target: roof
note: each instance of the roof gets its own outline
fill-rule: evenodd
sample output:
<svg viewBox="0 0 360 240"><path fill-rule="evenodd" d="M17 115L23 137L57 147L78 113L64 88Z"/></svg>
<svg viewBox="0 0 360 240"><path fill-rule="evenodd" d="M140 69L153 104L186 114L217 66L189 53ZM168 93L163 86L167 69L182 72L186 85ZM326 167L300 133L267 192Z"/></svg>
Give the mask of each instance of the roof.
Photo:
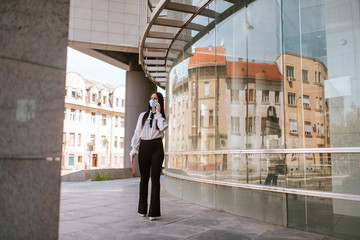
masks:
<svg viewBox="0 0 360 240"><path fill-rule="evenodd" d="M244 62L241 60L238 61L227 61L226 64L226 72L227 76L247 77L246 76L247 73L249 78L254 78L275 79L281 80L282 76L277 67L275 64L256 62ZM248 67L248 74L247 71L247 65Z"/></svg>
<svg viewBox="0 0 360 240"><path fill-rule="evenodd" d="M93 86L100 90L107 89L111 92L114 87L111 85L107 83L104 83L96 81L91 79L83 78L85 82L86 86L87 89Z"/></svg>

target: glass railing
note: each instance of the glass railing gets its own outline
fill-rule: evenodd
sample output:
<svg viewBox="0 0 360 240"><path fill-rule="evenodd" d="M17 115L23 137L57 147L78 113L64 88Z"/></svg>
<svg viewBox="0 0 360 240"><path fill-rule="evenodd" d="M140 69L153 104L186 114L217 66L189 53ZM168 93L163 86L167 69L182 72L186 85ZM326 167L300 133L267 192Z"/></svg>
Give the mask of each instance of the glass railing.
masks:
<svg viewBox="0 0 360 240"><path fill-rule="evenodd" d="M328 192L340 194L354 195L359 195L358 186L360 175L360 153L331 153L321 152L283 153L282 151L265 153L261 153L241 151L232 151L232 153L210 153L212 154L194 152L186 153L168 153L166 157L166 163L165 168L166 172L185 177L222 182L248 184L262 186L272 186L277 188L310 190Z"/></svg>

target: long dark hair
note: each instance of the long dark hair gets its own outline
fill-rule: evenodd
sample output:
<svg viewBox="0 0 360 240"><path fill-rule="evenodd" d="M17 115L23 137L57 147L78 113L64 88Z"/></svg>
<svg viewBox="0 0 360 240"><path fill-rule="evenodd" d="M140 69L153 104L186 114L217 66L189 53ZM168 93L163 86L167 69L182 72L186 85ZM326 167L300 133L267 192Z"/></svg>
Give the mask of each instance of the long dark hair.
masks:
<svg viewBox="0 0 360 240"><path fill-rule="evenodd" d="M162 116L162 117L166 119L164 104L164 99L163 95L159 92L153 92L152 94L151 92L150 99L152 95L155 94L157 95L158 101L160 105L160 112ZM150 105L150 103L148 103L148 108L142 119L142 127L144 126L145 122L149 115L152 108ZM158 128L157 124L156 127Z"/></svg>

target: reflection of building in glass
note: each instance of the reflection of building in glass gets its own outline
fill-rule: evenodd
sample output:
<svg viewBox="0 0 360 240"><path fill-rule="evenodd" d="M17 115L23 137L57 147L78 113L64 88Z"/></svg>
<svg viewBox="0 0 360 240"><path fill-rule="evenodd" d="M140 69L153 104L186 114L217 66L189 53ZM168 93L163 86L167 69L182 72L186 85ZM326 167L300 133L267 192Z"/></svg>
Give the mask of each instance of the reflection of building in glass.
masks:
<svg viewBox="0 0 360 240"><path fill-rule="evenodd" d="M121 86L114 88L110 85L102 83L92 80L86 79L75 73L68 73L66 78L64 123L63 138L63 151L62 168L69 169L109 168L110 167L116 168L123 167L124 131L125 87Z"/></svg>
<svg viewBox="0 0 360 240"><path fill-rule="evenodd" d="M225 57L225 48L221 46L196 47L188 63L188 75L179 78L175 72L171 78L172 88L172 102L171 106L173 127L182 131L172 130L170 135L172 148L181 151L185 150L238 149L245 149L300 148L318 148L329 147L330 143L328 104L324 92L324 81L327 77L327 70L323 63L317 59L301 57L295 54L287 53L281 54L274 63L247 62L242 59L235 61L228 61ZM244 177L247 169L253 173L251 178L256 182L262 182L260 175L274 174L276 184L284 185L284 178L277 179L279 175L283 175L287 172L297 175L305 171L309 174L320 169L329 171L329 164L331 164L331 155L323 153L305 154L295 154L285 156L281 155L268 156L248 154L246 167L233 162L239 162L239 157L235 155L216 163L213 157L203 157L197 158L189 156L186 164L187 170L198 170L202 171L229 166L232 170L237 169L240 178ZM175 158L172 163L172 167L183 167L183 161ZM285 113L285 123L282 117L283 109ZM286 64L282 66L282 58Z"/></svg>
<svg viewBox="0 0 360 240"><path fill-rule="evenodd" d="M276 61L280 66L283 58L284 63L281 69L284 69L284 93L285 103L284 107L285 111L285 123L284 130L286 142L286 148L322 148L330 146L330 137L329 108L328 101L325 97L324 83L327 79L327 69L321 61L313 58L309 58L291 53L284 53ZM300 162L305 164L306 170L310 171L327 166L331 161L330 154L317 153L315 154L306 154L303 159L299 159L299 154L293 154L293 156L288 156L287 162L290 171L296 170L301 171L305 169L298 169Z"/></svg>

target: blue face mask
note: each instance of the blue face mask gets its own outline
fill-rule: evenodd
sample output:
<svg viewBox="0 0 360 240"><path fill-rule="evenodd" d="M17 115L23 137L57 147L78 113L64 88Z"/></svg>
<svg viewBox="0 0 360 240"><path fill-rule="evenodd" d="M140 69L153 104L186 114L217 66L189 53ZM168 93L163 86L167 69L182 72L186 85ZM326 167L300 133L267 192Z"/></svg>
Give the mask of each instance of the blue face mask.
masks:
<svg viewBox="0 0 360 240"><path fill-rule="evenodd" d="M153 108L157 105L155 104L158 103L158 101L150 100L149 103L152 108Z"/></svg>

